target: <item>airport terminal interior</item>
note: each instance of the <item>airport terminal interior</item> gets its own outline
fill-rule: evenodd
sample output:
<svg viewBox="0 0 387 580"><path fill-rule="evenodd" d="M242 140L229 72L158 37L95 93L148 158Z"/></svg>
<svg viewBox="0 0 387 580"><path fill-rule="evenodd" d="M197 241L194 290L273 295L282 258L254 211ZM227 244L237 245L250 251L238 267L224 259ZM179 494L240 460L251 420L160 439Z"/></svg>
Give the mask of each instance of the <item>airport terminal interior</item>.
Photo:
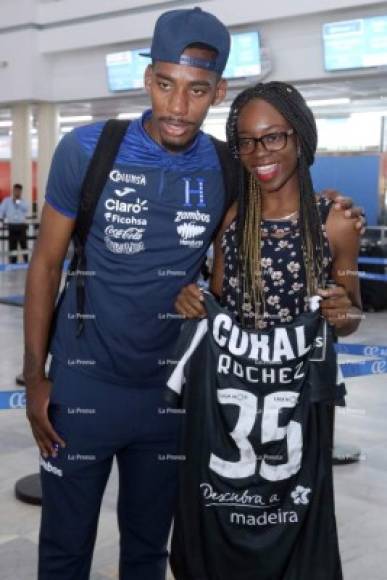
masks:
<svg viewBox="0 0 387 580"><path fill-rule="evenodd" d="M318 150L312 173L315 190L336 189L364 209L367 224L361 242L359 269L364 313L358 331L338 341L339 363L347 388L346 406L335 408L334 485L339 544L345 580L386 580L387 504L387 331L387 3L373 0L278 0L266 3L249 0L199 0L195 2L166 0L0 0L0 202L11 196L14 183L23 185L22 196L28 207L26 222L27 244L26 255L19 246L10 251L8 223L0 221L0 475L0 580L33 580L36 576L40 507L15 497L15 484L31 474L37 484L40 458L25 416L25 391L22 382L24 289L28 264L38 232L48 173L54 150L62 137L77 127L111 118L136 119L151 105L143 86L143 73L149 61L138 54L149 48L156 19L166 10L199 6L220 18L231 32L231 54L224 74L228 81L226 100L210 109L202 130L225 140L225 125L231 101L243 89L259 81L283 80L298 87L315 115L318 131ZM117 470L114 465L102 506L91 574L91 580L118 579Z"/></svg>

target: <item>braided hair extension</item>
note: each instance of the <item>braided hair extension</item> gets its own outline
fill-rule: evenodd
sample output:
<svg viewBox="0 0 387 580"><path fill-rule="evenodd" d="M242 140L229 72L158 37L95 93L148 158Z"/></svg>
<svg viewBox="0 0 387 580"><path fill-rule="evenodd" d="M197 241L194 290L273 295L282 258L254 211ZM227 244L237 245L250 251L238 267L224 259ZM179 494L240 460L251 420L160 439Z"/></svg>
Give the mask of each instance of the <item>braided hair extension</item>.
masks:
<svg viewBox="0 0 387 580"><path fill-rule="evenodd" d="M313 163L317 145L317 131L314 117L301 94L292 85L282 82L275 81L266 83L259 83L241 92L232 103L226 127L228 145L233 156L239 159L237 125L242 108L253 99L263 99L276 108L289 123L297 135L300 150L298 161L299 195L299 224L303 255L305 265L307 294L312 295L320 285L322 288L325 284L323 268L323 242L321 220L316 200L309 168ZM238 297L238 310L241 322L243 318L243 302L247 297L252 306L257 323L264 313L265 305L261 282L261 218L262 214L260 189L254 177L240 164L237 227L238 261L238 277L242 291Z"/></svg>

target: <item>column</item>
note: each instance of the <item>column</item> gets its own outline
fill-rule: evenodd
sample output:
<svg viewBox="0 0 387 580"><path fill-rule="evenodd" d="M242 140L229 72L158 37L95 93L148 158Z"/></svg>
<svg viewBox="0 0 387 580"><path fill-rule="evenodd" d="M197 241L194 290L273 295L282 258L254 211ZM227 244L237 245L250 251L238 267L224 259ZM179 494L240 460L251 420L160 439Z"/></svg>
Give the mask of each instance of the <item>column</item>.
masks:
<svg viewBox="0 0 387 580"><path fill-rule="evenodd" d="M24 103L12 105L12 125L11 169L11 192L13 183L21 183L23 187L23 196L30 207L30 214L32 207L32 168L31 145L31 105Z"/></svg>
<svg viewBox="0 0 387 580"><path fill-rule="evenodd" d="M39 145L38 152L37 183L37 191L38 215L40 215L43 205L46 186L48 175L53 154L59 139L59 115L57 105L45 102L40 104L38 108L38 116L37 120L38 130L38 141Z"/></svg>

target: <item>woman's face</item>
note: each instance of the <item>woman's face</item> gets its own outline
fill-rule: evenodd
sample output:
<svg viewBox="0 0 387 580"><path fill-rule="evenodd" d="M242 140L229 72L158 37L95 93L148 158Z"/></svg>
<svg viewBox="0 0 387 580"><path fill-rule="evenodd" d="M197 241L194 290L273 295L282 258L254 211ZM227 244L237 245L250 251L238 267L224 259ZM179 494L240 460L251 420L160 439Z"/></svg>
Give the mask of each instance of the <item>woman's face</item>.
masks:
<svg viewBox="0 0 387 580"><path fill-rule="evenodd" d="M238 140L240 144L240 160L247 170L255 177L261 188L262 192L271 192L278 191L287 186L297 186L298 180L296 171L298 162L297 153L297 138L294 133L285 136L282 134L293 129L277 109L263 99L253 99L243 107L240 113L237 125ZM255 148L252 152L242 153L249 148L248 138L260 138L271 134L265 141L269 147L275 147L282 144L286 141L284 148L274 151L267 151L262 142L255 143Z"/></svg>

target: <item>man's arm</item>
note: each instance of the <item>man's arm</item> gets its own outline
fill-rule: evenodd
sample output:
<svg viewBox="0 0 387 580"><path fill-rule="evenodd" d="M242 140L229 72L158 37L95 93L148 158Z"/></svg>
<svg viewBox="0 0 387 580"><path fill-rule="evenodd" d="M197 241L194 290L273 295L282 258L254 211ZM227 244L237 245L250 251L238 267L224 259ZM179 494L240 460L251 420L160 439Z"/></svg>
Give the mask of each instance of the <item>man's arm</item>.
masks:
<svg viewBox="0 0 387 580"><path fill-rule="evenodd" d="M220 297L222 292L224 269L224 264L223 251L221 247L221 243L224 232L236 216L237 212L237 204L235 201L225 215L214 242L214 262L212 274L211 273L210 289L216 296ZM207 316L203 303L203 298L201 290L194 282L181 289L175 303L175 308L178 313L189 319L202 318Z"/></svg>
<svg viewBox="0 0 387 580"><path fill-rule="evenodd" d="M352 226L350 221L345 217L343 211L333 211L329 214L326 225L327 234L333 257L332 270L332 277L337 286L322 290L318 293L323 297L321 305L323 315L333 325L338 336L345 336L355 331L359 325L362 317L362 311L359 279L358 274L358 258L360 242L360 235Z"/></svg>
<svg viewBox="0 0 387 580"><path fill-rule="evenodd" d="M334 202L334 209L340 210L344 210L344 217L352 220L353 225L354 229L364 235L366 224L366 219L364 214L364 210L360 207L353 205L353 200L349 197L344 196L336 190L332 189L324 189L320 194L325 197Z"/></svg>
<svg viewBox="0 0 387 580"><path fill-rule="evenodd" d="M36 441L43 456L56 455L54 444L64 445L64 441L55 433L48 419L47 413L51 388L51 384L45 377L45 365L47 356L49 335L57 295L60 284L63 264L73 231L75 220L64 216L46 203L43 209L39 235L34 248L27 277L24 317L25 346L24 365L24 374L27 391L27 414Z"/></svg>
<svg viewBox="0 0 387 580"><path fill-rule="evenodd" d="M0 220L4 220L5 213L6 209L6 199L8 198L4 198L0 204Z"/></svg>

